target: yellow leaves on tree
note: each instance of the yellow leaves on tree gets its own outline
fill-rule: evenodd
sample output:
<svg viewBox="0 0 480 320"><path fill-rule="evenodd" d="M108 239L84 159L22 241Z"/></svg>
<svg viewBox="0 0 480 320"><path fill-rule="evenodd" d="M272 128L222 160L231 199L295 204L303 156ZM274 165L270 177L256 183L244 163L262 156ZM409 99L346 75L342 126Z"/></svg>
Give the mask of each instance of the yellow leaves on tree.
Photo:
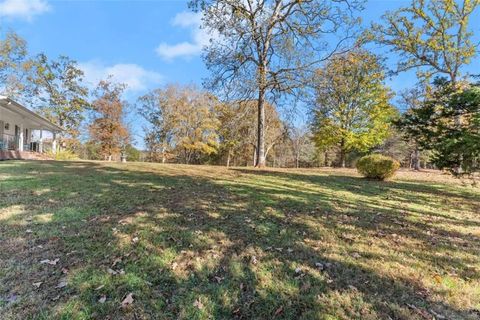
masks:
<svg viewBox="0 0 480 320"><path fill-rule="evenodd" d="M126 146L129 140L129 133L124 123L124 102L120 100L126 85L112 83L110 80L100 81L94 93L96 97L92 105L95 113L94 118L89 127L90 136L92 141L99 145L102 156L107 160L112 160L112 157L119 154L122 149Z"/></svg>

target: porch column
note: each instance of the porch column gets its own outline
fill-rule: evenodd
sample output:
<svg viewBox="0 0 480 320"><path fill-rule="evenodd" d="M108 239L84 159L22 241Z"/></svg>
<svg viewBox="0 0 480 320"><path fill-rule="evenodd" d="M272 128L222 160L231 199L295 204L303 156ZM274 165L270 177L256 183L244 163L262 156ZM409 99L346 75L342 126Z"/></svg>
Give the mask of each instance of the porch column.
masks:
<svg viewBox="0 0 480 320"><path fill-rule="evenodd" d="M52 153L55 154L57 153L57 136L56 132L52 132L53 137L52 144Z"/></svg>
<svg viewBox="0 0 480 320"><path fill-rule="evenodd" d="M24 150L24 128L23 124L20 124L19 126L20 130L19 128L18 146L18 151L23 152Z"/></svg>
<svg viewBox="0 0 480 320"><path fill-rule="evenodd" d="M44 130L40 129L39 145L39 152L42 153L43 153L43 131Z"/></svg>

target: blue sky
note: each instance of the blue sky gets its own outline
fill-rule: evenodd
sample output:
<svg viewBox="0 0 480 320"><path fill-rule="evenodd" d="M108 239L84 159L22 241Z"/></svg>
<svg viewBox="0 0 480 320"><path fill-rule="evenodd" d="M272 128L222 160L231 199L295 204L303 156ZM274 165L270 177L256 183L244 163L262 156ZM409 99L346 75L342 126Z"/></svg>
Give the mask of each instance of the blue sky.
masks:
<svg viewBox="0 0 480 320"><path fill-rule="evenodd" d="M31 55L42 52L53 58L62 54L77 60L86 73L86 80L92 84L112 73L117 81L128 83L129 87L126 97L131 100L153 88L169 83L194 83L201 84L201 80L208 75L200 56L201 47L207 37L199 28L199 16L188 11L187 1L179 0L61 0L0 0L0 33L4 33L8 30L14 30L27 40ZM409 4L410 0L370 0L361 15L366 25L371 21L378 21L383 13ZM388 80L391 89L398 90L414 85L415 79L412 74L404 74ZM470 23L478 30L480 24L480 19L477 13ZM479 70L480 64L478 59L468 68L472 72Z"/></svg>
<svg viewBox="0 0 480 320"><path fill-rule="evenodd" d="M95 82L108 73L112 73L121 81L127 82L130 86L129 95L138 95L153 87L169 82L187 83L192 82L200 84L202 78L208 75L199 55L202 42L206 38L198 28L199 18L188 11L187 1L179 0L101 0L94 1L86 0L0 0L0 20L1 32L13 29L26 39L32 54L43 52L52 57L64 54L78 61L85 69L88 81ZM409 1L382 1L374 0L369 2L362 16L365 21L377 20L386 9L393 9Z"/></svg>

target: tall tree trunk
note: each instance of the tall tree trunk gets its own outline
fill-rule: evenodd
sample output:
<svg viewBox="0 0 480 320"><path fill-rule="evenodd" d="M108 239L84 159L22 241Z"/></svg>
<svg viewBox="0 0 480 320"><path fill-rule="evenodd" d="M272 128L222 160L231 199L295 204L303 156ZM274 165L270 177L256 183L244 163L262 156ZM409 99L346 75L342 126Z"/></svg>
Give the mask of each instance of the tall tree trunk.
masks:
<svg viewBox="0 0 480 320"><path fill-rule="evenodd" d="M459 130L461 129L462 125L462 116L460 115L455 115L454 120L455 127ZM452 74L451 77L451 82L453 87L455 88L457 87L456 78L456 74ZM458 174L462 173L462 169L461 165L460 166L456 166L452 169ZM463 161L463 157L460 153L460 163L464 162Z"/></svg>
<svg viewBox="0 0 480 320"><path fill-rule="evenodd" d="M345 151L342 149L340 152L340 166L343 168L347 167L346 166L346 158Z"/></svg>
<svg viewBox="0 0 480 320"><path fill-rule="evenodd" d="M190 160L190 156L189 151L188 153L185 147L184 151L185 157L185 164L189 164Z"/></svg>
<svg viewBox="0 0 480 320"><path fill-rule="evenodd" d="M227 158L227 164L226 162L227 169L230 165L231 153L231 149L228 149Z"/></svg>
<svg viewBox="0 0 480 320"><path fill-rule="evenodd" d="M345 139L342 138L341 142L340 143L340 166L343 168L347 167L346 166L346 158L345 143Z"/></svg>
<svg viewBox="0 0 480 320"><path fill-rule="evenodd" d="M257 150L256 146L254 146L253 151L253 166L255 166L257 161Z"/></svg>
<svg viewBox="0 0 480 320"><path fill-rule="evenodd" d="M413 164L414 170L419 171L421 169L420 166L420 151L418 147L418 146L415 148L413 160Z"/></svg>
<svg viewBox="0 0 480 320"><path fill-rule="evenodd" d="M166 161L166 148L164 143L162 146L162 163L165 163Z"/></svg>
<svg viewBox="0 0 480 320"><path fill-rule="evenodd" d="M327 167L328 167L328 151L325 151L324 156L324 166Z"/></svg>
<svg viewBox="0 0 480 320"><path fill-rule="evenodd" d="M258 118L257 125L258 123L257 132L257 149L256 147L257 154L256 159L255 166L260 168L266 166L265 147L265 134L264 130L265 124L265 91L262 89L260 89L258 99Z"/></svg>

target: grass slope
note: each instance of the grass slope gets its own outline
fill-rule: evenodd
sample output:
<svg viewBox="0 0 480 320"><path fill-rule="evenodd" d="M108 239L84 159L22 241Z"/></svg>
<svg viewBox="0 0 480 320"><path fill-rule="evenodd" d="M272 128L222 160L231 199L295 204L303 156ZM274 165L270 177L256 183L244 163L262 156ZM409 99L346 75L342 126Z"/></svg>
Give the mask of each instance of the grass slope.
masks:
<svg viewBox="0 0 480 320"><path fill-rule="evenodd" d="M0 319L379 319L480 319L480 190L460 185L457 181L438 173L401 173L391 183L362 180L352 170L274 170L258 171L251 169L130 163L125 165L90 162L0 162ZM121 302L131 293L134 301L122 307Z"/></svg>

